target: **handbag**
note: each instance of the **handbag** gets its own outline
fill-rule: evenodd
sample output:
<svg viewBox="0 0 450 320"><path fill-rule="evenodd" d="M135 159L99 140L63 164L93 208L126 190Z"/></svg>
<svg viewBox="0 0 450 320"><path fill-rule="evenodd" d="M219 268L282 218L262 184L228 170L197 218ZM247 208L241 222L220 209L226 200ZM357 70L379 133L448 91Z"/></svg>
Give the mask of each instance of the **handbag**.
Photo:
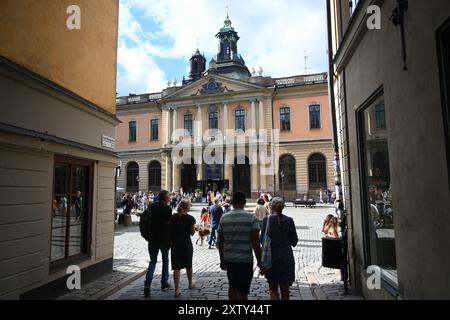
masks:
<svg viewBox="0 0 450 320"><path fill-rule="evenodd" d="M269 234L270 228L270 216L267 217L267 222L262 242L262 253L261 262L263 267L267 270L271 269L272 267L272 260L271 243L271 239Z"/></svg>

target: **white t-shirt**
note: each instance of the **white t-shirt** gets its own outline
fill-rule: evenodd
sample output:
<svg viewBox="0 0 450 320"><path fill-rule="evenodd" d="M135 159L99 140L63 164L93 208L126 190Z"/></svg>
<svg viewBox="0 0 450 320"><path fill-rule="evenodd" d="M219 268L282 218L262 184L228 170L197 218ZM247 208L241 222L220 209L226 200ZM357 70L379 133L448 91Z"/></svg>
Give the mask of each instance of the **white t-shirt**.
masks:
<svg viewBox="0 0 450 320"><path fill-rule="evenodd" d="M259 221L263 221L263 220L268 214L268 212L265 206L263 205L257 205L257 206L254 211L254 213Z"/></svg>

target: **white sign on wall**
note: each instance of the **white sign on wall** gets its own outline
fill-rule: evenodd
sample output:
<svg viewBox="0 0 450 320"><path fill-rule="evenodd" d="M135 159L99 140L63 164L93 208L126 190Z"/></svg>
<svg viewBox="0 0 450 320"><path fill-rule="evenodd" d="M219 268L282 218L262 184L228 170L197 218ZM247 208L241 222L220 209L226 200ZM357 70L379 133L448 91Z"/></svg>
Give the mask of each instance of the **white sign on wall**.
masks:
<svg viewBox="0 0 450 320"><path fill-rule="evenodd" d="M102 135L102 146L107 148L114 149L115 147L115 139L111 137L104 135Z"/></svg>

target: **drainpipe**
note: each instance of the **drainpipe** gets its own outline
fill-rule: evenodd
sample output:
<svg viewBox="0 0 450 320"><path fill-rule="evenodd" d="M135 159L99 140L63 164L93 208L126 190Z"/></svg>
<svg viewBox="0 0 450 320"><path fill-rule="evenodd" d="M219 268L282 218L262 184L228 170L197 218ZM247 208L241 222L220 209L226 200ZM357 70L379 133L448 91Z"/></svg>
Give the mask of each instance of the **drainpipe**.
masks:
<svg viewBox="0 0 450 320"><path fill-rule="evenodd" d="M332 121L332 127L333 135L332 139L334 154L334 165L335 185L337 213L338 213L340 220L340 225L341 237L344 261L341 270L341 274L344 285L345 294L348 294L348 250L347 227L347 216L342 199L342 185L340 165L339 150L336 116L335 96L334 87L334 73L333 50L331 16L331 0L327 0L327 21L328 43L328 53L329 65L328 76L329 102Z"/></svg>

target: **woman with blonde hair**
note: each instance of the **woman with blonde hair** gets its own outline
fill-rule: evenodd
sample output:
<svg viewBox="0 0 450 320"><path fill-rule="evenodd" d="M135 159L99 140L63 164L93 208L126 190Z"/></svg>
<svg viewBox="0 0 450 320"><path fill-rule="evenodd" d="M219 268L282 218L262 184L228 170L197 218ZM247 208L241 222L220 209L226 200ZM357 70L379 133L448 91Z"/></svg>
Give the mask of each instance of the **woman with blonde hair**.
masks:
<svg viewBox="0 0 450 320"><path fill-rule="evenodd" d="M324 228L323 232L324 232L326 236L330 237L337 238L339 237L338 232L338 224L339 222L337 217L333 216L329 221L328 223Z"/></svg>
<svg viewBox="0 0 450 320"><path fill-rule="evenodd" d="M183 198L178 205L177 212L171 218L168 223L170 231L169 240L171 243L171 259L175 288L175 297L179 297L181 293L180 286L180 277L181 269L186 269L190 289L195 288L192 279L192 269L193 247L191 239L191 236L195 234L195 218L188 214L192 205L189 200Z"/></svg>

